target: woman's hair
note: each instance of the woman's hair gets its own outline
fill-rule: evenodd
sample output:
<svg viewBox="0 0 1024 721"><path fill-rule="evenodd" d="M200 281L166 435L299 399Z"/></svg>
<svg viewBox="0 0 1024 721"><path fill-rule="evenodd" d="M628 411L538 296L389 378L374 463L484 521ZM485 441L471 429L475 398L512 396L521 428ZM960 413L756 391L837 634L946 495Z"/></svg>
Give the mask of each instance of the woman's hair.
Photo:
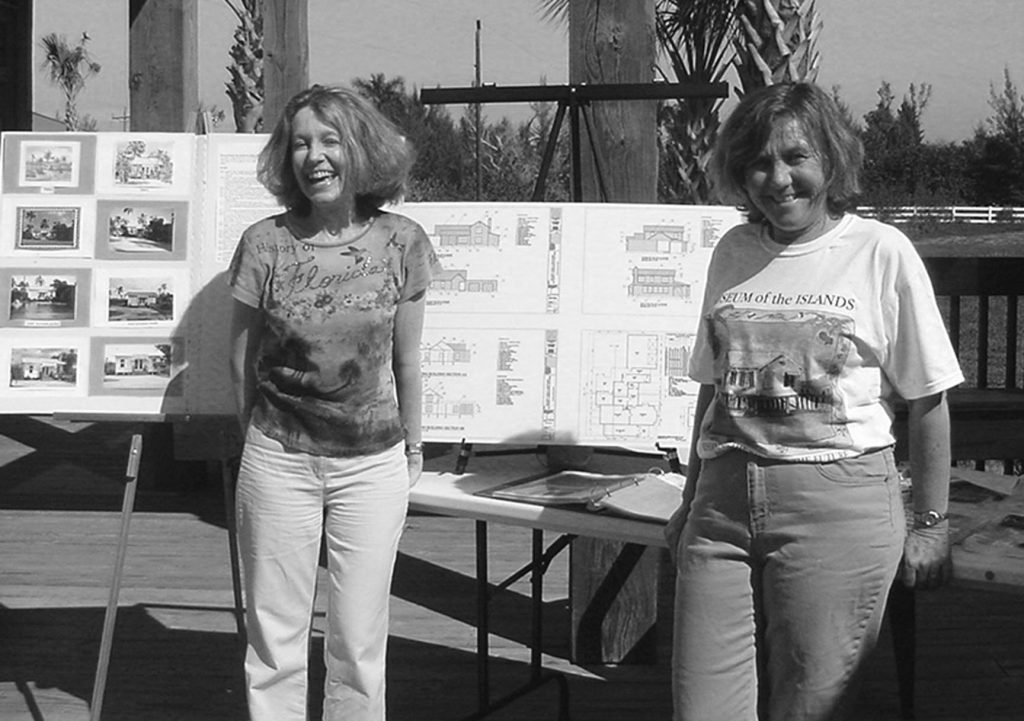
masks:
<svg viewBox="0 0 1024 721"><path fill-rule="evenodd" d="M859 178L863 159L863 146L858 136L835 101L819 87L810 83L779 83L746 94L721 129L712 156L709 169L712 182L721 200L736 204L745 210L753 223L763 220L760 213L750 202L745 190L746 173L767 145L773 128L790 119L797 121L820 158L826 178L827 207L831 213L841 213L853 207L860 192Z"/></svg>
<svg viewBox="0 0 1024 721"><path fill-rule="evenodd" d="M268 141L259 156L257 174L259 180L282 205L303 216L311 211L310 203L299 186L293 171L291 149L294 118L301 109L310 108L319 120L337 131L342 141L344 187L353 191L358 211L371 212L401 197L414 159L414 151L401 132L368 101L347 87L314 85L290 98Z"/></svg>

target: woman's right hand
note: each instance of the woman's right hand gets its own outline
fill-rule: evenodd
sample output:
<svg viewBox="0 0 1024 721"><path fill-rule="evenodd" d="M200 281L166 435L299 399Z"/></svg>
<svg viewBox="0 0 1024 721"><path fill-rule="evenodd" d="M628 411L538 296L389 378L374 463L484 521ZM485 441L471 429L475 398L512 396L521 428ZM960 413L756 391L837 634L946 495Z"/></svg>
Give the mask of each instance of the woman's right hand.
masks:
<svg viewBox="0 0 1024 721"><path fill-rule="evenodd" d="M685 497L681 497L680 504L670 517L664 530L664 534L667 542L669 554L674 567L677 564L678 546L689 510L689 503L686 502Z"/></svg>
<svg viewBox="0 0 1024 721"><path fill-rule="evenodd" d="M409 483L411 489L419 480L422 474L423 468L423 453L413 453L406 456L409 476Z"/></svg>

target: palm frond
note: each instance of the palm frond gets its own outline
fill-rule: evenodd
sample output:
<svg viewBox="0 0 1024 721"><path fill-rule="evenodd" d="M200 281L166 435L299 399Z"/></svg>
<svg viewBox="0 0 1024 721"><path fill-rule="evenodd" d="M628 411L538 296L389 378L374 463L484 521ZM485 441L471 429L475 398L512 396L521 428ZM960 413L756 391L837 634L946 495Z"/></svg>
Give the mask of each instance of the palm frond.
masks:
<svg viewBox="0 0 1024 721"><path fill-rule="evenodd" d="M553 24L559 24L567 27L569 10L570 0L538 0L539 12L542 19Z"/></svg>

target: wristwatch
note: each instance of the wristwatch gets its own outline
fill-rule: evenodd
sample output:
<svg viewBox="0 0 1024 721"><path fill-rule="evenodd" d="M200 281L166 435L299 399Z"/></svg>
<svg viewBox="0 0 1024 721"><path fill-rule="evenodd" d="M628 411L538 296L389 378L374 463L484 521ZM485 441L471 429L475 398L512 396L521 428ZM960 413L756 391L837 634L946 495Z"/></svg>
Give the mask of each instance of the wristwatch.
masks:
<svg viewBox="0 0 1024 721"><path fill-rule="evenodd" d="M406 456L415 455L423 455L423 446L422 442L407 442L405 446L405 452Z"/></svg>
<svg viewBox="0 0 1024 721"><path fill-rule="evenodd" d="M923 511L914 511L913 518L915 527L931 528L941 522L948 519L948 514L944 512L940 512L933 509Z"/></svg>

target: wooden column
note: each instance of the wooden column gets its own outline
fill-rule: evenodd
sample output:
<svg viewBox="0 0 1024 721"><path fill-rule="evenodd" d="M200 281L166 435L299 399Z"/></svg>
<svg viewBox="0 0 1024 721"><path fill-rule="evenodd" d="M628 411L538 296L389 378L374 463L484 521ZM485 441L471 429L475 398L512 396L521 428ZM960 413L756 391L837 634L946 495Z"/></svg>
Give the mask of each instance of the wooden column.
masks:
<svg viewBox="0 0 1024 721"><path fill-rule="evenodd" d="M154 131L175 132L191 131L195 125L195 114L199 108L198 57L198 0L129 0L129 77L131 129L138 131Z"/></svg>
<svg viewBox="0 0 1024 721"><path fill-rule="evenodd" d="M0 0L0 97L5 98L0 108L0 130L32 130L32 14L33 4L28 0Z"/></svg>
<svg viewBox="0 0 1024 721"><path fill-rule="evenodd" d="M308 86L308 0L263 0L264 20L264 128L267 133L272 130L288 100L295 94Z"/></svg>
<svg viewBox="0 0 1024 721"><path fill-rule="evenodd" d="M589 137L586 122L580 128L583 196L584 201L637 202L656 202L658 161L657 140L657 101L649 100L595 102L583 112L591 119ZM609 84L653 82L656 49L653 0L571 0L569 19L569 83ZM604 181L607 198L603 197L597 179L598 166Z"/></svg>
<svg viewBox="0 0 1024 721"><path fill-rule="evenodd" d="M570 562L571 644L575 663L653 662L655 655L659 553L657 549L580 537L572 545ZM582 109L580 127L582 201L657 202L657 162L656 101L600 101ZM571 0L569 7L569 79L572 84L652 83L655 54L654 0ZM600 472L599 460L595 459L588 468Z"/></svg>

